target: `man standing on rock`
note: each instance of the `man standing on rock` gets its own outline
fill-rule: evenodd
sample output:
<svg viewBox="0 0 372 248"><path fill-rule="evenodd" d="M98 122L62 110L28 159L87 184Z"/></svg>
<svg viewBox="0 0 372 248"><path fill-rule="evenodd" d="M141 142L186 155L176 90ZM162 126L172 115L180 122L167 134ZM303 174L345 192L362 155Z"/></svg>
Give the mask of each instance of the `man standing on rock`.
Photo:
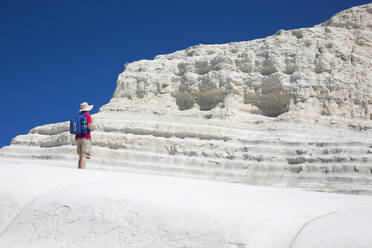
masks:
<svg viewBox="0 0 372 248"><path fill-rule="evenodd" d="M83 114L87 121L88 127L87 133L83 134L77 134L75 135L75 139L77 147L77 152L79 155L78 169L85 169L86 161L88 159L90 159L91 147L91 133L90 133L92 129L93 121L89 112L94 106L95 105L88 105L88 102L84 102L80 105L80 109L79 114Z"/></svg>

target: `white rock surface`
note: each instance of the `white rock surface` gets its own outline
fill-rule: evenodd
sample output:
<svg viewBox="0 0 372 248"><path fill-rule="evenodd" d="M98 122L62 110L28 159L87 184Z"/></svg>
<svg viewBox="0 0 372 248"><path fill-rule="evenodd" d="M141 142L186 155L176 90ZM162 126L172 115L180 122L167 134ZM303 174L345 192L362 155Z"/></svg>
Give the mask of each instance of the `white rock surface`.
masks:
<svg viewBox="0 0 372 248"><path fill-rule="evenodd" d="M113 98L94 115L93 153L87 170L76 170L77 156L73 138L68 131L68 122L35 127L29 134L15 137L11 145L0 149L0 247L22 248L31 247L45 248L56 247L82 248L121 247L176 247L279 248L283 247L366 248L372 244L372 199L369 195L372 191L372 96L372 3L338 13L328 21L314 27L287 31L280 30L274 35L263 39L219 45L199 45L167 55L159 55L153 60L144 60L127 64L124 72L119 75ZM314 190L352 194L334 194L287 188L298 187ZM170 174L174 177L150 175L143 174ZM225 182L204 181L199 179L211 179ZM263 187L258 185L286 186L282 187ZM236 182L257 185L230 184Z"/></svg>
<svg viewBox="0 0 372 248"><path fill-rule="evenodd" d="M167 55L159 55L153 60L143 60L127 64L124 72L119 75L113 98L95 116L95 130L93 134L93 154L88 166L92 168L169 174L256 184L296 186L324 190L348 190L354 192L370 190L372 179L372 123L371 119L372 95L372 4L367 4L338 13L328 21L314 27L286 31L281 29L274 35L263 39L219 45L199 45ZM0 150L0 160L12 161L73 167L77 158L73 138L68 132L68 122L35 127L29 134L15 137L11 145Z"/></svg>
<svg viewBox="0 0 372 248"><path fill-rule="evenodd" d="M296 248L329 247L369 247L372 243L372 237L366 234L372 232L372 226L370 221L372 217L371 208L362 208L357 210L353 209L347 210L340 212L334 212L313 220L303 226L295 240L292 247Z"/></svg>
<svg viewBox="0 0 372 248"><path fill-rule="evenodd" d="M83 170L24 164L19 165L0 163L0 247L22 248L27 247L49 248L54 247L86 248L117 247L152 247L156 248L175 247L213 247L244 248L319 247L358 248L367 247L371 244L372 202L371 196L362 196L311 192L303 190L253 186L171 177Z"/></svg>

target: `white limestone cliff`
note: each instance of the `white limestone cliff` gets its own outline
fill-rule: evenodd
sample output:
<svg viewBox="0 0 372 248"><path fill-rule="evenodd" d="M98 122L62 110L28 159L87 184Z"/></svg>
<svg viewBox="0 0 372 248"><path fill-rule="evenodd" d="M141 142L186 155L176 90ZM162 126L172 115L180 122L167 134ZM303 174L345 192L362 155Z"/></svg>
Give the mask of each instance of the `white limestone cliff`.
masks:
<svg viewBox="0 0 372 248"><path fill-rule="evenodd" d="M168 174L256 184L299 186L312 189L361 191L370 190L372 164L372 3L342 11L322 24L313 27L293 30L279 30L275 35L262 39L218 45L198 45L166 55L159 55L153 60L143 60L127 64L123 73L118 76L117 85L113 98L94 115L95 127L93 134L93 153L89 168ZM1 160L74 167L77 159L73 138L68 132L68 122L35 127L29 134L15 137L11 145L0 150Z"/></svg>
<svg viewBox="0 0 372 248"><path fill-rule="evenodd" d="M288 247L361 248L370 247L372 226L372 120L372 3L341 12L322 24L313 27L286 31L280 30L274 35L263 39L219 45L199 45L167 55L159 55L153 60L143 60L128 64L119 76L113 98L94 115L93 153L86 170L69 169L76 168L77 158L73 135L69 134L69 122L44 125L33 128L28 134L15 137L10 145L0 149L0 247L24 248L35 247L41 248L62 247L76 248L129 247L178 247L275 248ZM160 176L151 174L165 174L173 177ZM265 187L256 185L268 185L281 187ZM195 178L223 181L199 180Z"/></svg>

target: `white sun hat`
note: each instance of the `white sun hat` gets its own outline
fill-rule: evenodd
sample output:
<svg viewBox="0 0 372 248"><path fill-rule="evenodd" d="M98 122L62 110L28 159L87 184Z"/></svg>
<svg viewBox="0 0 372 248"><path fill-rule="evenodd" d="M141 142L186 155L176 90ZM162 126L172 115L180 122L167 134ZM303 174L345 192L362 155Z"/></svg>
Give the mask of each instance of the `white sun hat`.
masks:
<svg viewBox="0 0 372 248"><path fill-rule="evenodd" d="M82 104L81 102L80 108L80 112L86 111L90 111L94 106L95 105L88 105L88 104L87 102L83 102Z"/></svg>

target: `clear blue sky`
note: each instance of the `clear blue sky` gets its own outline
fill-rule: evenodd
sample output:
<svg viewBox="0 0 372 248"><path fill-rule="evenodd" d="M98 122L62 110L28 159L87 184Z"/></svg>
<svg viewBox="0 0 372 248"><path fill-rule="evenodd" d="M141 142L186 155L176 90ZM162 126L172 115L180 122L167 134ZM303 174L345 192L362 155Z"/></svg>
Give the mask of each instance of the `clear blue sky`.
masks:
<svg viewBox="0 0 372 248"><path fill-rule="evenodd" d="M32 128L39 125L66 121L77 112L81 101L87 101L95 106L94 113L111 98L115 89L117 76L124 68L125 63L143 59L152 59L156 55L169 53L198 44L217 44L261 38L274 34L278 29L292 29L316 25L326 20L337 12L355 6L368 3L371 1L345 0L314 0L310 1L292 0L273 1L263 0L256 1L240 0L221 1L217 0L164 0L153 1L135 0L130 1L108 0L97 1L75 0L34 0L1 0L0 11L0 72L1 98L0 147L10 144L12 138L19 134L26 134Z"/></svg>

